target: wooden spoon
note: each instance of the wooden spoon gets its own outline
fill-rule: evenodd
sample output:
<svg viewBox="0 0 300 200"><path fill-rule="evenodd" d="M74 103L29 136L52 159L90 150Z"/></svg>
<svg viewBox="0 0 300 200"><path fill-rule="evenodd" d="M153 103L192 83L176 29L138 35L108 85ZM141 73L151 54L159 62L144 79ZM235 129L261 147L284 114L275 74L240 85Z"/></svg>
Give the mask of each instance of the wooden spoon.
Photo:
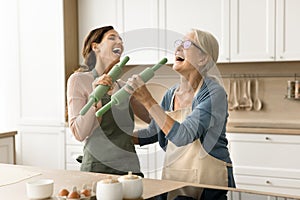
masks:
<svg viewBox="0 0 300 200"><path fill-rule="evenodd" d="M258 111L261 110L262 106L262 103L258 96L259 90L259 83L257 79L255 81L255 93L254 106L253 104L254 110Z"/></svg>
<svg viewBox="0 0 300 200"><path fill-rule="evenodd" d="M239 106L237 95L237 82L238 81L234 80L233 85L233 96L232 109L237 109Z"/></svg>
<svg viewBox="0 0 300 200"><path fill-rule="evenodd" d="M251 97L251 80L250 78L247 82L247 106L246 109L245 107L246 111L251 111L253 107L253 103Z"/></svg>

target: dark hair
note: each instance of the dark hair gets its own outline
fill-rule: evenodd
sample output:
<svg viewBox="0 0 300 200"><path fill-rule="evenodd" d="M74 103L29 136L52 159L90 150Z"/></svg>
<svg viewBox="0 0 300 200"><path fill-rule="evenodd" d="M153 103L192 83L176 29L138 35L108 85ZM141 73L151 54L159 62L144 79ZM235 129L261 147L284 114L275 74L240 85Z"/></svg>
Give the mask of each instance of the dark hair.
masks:
<svg viewBox="0 0 300 200"><path fill-rule="evenodd" d="M80 66L81 67L77 70L80 71L88 71L92 70L95 66L96 62L96 57L94 51L92 51L92 43L97 42L95 43L99 43L102 41L104 34L110 30L114 30L113 26L105 26L103 27L97 28L89 32L84 41L84 43L82 51L82 55L84 59L84 65Z"/></svg>

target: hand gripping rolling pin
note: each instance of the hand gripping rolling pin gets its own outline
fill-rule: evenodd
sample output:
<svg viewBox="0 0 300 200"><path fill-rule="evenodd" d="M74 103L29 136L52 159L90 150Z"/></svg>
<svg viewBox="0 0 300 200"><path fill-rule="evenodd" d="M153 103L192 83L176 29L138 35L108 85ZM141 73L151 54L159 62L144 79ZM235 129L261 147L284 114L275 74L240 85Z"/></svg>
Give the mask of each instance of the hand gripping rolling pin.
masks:
<svg viewBox="0 0 300 200"><path fill-rule="evenodd" d="M81 115L85 115L86 113L94 103L96 103L106 94L110 87L106 85L98 85L94 90L90 96L89 95L89 100L85 106L81 109L80 114ZM116 65L110 70L108 74L112 79L113 83L121 74L122 72L122 67L129 61L129 57L127 56L119 63L121 64ZM113 63L113 65L115 64L117 63Z"/></svg>
<svg viewBox="0 0 300 200"><path fill-rule="evenodd" d="M96 112L96 116L99 117L101 116L110 109L112 105L118 105L123 101L131 95L123 88L127 86L127 84L114 94L112 95L111 99L112 100L102 107ZM163 58L162 60L151 68L149 67L144 70L139 74L141 78L145 83L151 79L154 75L154 72L167 62L167 58Z"/></svg>

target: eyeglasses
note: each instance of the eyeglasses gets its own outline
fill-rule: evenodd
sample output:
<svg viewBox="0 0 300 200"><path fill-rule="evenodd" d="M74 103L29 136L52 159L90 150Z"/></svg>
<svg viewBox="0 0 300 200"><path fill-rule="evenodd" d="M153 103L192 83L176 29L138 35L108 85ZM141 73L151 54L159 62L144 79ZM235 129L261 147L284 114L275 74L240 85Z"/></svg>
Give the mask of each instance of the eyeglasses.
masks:
<svg viewBox="0 0 300 200"><path fill-rule="evenodd" d="M177 48L180 46L181 46L185 49L187 49L191 47L191 45L193 45L198 48L198 49L202 51L202 49L194 43L192 41L188 40L186 40L184 41L179 39L174 42L174 47Z"/></svg>

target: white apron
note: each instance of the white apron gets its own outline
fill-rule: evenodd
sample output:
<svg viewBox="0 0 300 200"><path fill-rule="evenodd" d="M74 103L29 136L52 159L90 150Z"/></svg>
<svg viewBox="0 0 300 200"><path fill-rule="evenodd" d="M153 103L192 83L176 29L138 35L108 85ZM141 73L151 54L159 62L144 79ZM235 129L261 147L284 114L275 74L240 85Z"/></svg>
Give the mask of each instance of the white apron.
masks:
<svg viewBox="0 0 300 200"><path fill-rule="evenodd" d="M178 147L170 141L168 141L165 157L164 165L162 173L162 179L203 184L222 186L228 187L228 179L227 166L231 166L231 165L208 154L203 148L198 138L195 141L182 147ZM175 120L182 123L187 116L191 113L192 109L190 108L186 108L166 113ZM196 199L200 198L202 191L185 190L178 192L182 195L193 197ZM168 198L172 199L178 195L178 193L174 194L169 194Z"/></svg>

